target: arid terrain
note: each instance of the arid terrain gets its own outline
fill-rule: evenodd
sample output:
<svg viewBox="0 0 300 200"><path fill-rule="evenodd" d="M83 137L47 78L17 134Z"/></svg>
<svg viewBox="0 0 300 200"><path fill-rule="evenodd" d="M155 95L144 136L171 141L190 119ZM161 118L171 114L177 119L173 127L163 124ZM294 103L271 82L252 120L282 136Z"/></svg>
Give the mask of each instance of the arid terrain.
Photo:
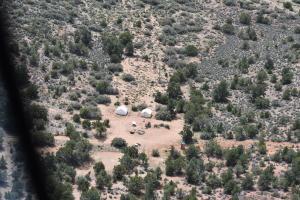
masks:
<svg viewBox="0 0 300 200"><path fill-rule="evenodd" d="M20 81L22 94L30 103L26 104L32 133L32 139L46 164L51 182L58 184L49 188L51 199L70 199L81 200L114 199L130 200L137 199L187 199L300 199L300 0L204 0L200 1L184 0L35 0L17 1L13 0L7 8L19 53L16 57L20 74L26 77L24 81Z"/></svg>

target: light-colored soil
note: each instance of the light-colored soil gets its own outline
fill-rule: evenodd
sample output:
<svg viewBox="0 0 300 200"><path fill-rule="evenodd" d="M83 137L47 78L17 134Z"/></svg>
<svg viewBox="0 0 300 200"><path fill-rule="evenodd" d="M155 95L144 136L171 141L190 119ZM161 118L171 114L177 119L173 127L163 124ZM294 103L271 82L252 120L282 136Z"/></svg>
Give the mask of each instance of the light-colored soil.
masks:
<svg viewBox="0 0 300 200"><path fill-rule="evenodd" d="M153 117L149 119L141 117L140 112L132 112L131 110L127 116L119 116L115 114L115 107L111 106L100 106L102 113L105 117L105 119L109 119L111 127L108 130L108 137L103 143L109 145L112 139L116 137L120 137L126 140L129 145L140 144L140 150L150 154L152 150L156 148L161 149L167 148L175 144L179 144L181 140L181 136L179 134L183 127L183 121L182 116L177 116L180 118L169 122L164 122L157 120ZM170 129L162 128L154 128L153 125L156 124L160 124L162 123L170 125ZM145 131L145 134L141 135L137 133L129 134L131 129L141 130ZM145 128L146 123L151 122L152 127L148 129ZM136 127L132 127L132 122L135 121L137 125Z"/></svg>

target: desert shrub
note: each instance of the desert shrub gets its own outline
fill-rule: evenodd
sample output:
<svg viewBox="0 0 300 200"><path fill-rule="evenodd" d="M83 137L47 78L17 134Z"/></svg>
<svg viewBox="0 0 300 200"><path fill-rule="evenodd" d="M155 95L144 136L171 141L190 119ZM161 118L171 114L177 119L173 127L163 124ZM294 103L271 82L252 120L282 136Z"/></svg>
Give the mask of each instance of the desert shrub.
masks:
<svg viewBox="0 0 300 200"><path fill-rule="evenodd" d="M189 184L198 185L201 181L203 177L202 178L204 171L204 163L202 159L200 158L193 158L188 162L186 170L186 179Z"/></svg>
<svg viewBox="0 0 300 200"><path fill-rule="evenodd" d="M256 99L256 98L260 97L265 96L266 89L266 85L264 84L253 84L250 89L252 100L255 101Z"/></svg>
<svg viewBox="0 0 300 200"><path fill-rule="evenodd" d="M187 56L193 57L198 55L198 49L193 45L190 45L186 46L184 51Z"/></svg>
<svg viewBox="0 0 300 200"><path fill-rule="evenodd" d="M240 188L238 184L235 180L232 179L228 181L229 182L225 184L224 187L224 193L227 194L234 195L239 193L240 192Z"/></svg>
<svg viewBox="0 0 300 200"><path fill-rule="evenodd" d="M90 130L91 128L91 122L88 120L86 119L82 121L82 125L83 129L85 129Z"/></svg>
<svg viewBox="0 0 300 200"><path fill-rule="evenodd" d="M292 83L293 75L293 73L290 68L283 68L282 71L281 76L282 74L282 78L281 81L283 85L289 84Z"/></svg>
<svg viewBox="0 0 300 200"><path fill-rule="evenodd" d="M233 25L230 23L225 23L221 28L222 32L229 35L234 35L235 34L235 30Z"/></svg>
<svg viewBox="0 0 300 200"><path fill-rule="evenodd" d="M236 4L236 0L223 0L223 3L227 6L235 6Z"/></svg>
<svg viewBox="0 0 300 200"><path fill-rule="evenodd" d="M113 95L118 94L118 90L113 88L110 83L109 83L106 81L99 81L96 85L96 89L99 93L100 94L106 94Z"/></svg>
<svg viewBox="0 0 300 200"><path fill-rule="evenodd" d="M111 102L111 100L109 96L102 95L98 95L100 96L97 96L95 100L97 104L110 104Z"/></svg>
<svg viewBox="0 0 300 200"><path fill-rule="evenodd" d="M239 161L242 165L246 165L247 164L247 160L248 158L244 151L244 147L240 145L237 147L233 147L229 149L226 150L225 155L226 162L226 166L232 167L236 165Z"/></svg>
<svg viewBox="0 0 300 200"><path fill-rule="evenodd" d="M293 97L297 97L299 94L298 90L296 89L298 88L294 88L291 90L291 94Z"/></svg>
<svg viewBox="0 0 300 200"><path fill-rule="evenodd" d="M268 78L268 76L267 73L263 70L261 70L257 73L256 78L258 83L260 84L264 83L264 80L265 82Z"/></svg>
<svg viewBox="0 0 300 200"><path fill-rule="evenodd" d="M202 132L200 136L201 139L204 140L210 140L215 138L216 136L214 132L210 132L204 131L206 132Z"/></svg>
<svg viewBox="0 0 300 200"><path fill-rule="evenodd" d="M111 34L106 34L108 35L104 35L102 42L104 51L109 54L111 62L116 63L120 63L120 62L122 58L123 51L123 47L120 41L116 36Z"/></svg>
<svg viewBox="0 0 300 200"><path fill-rule="evenodd" d="M167 177L168 176L172 176L182 174L182 170L183 170L185 164L184 159L178 151L172 146L171 149L170 153L166 161L165 169Z"/></svg>
<svg viewBox="0 0 300 200"><path fill-rule="evenodd" d="M291 91L288 87L283 93L282 99L286 100L290 100L291 95Z"/></svg>
<svg viewBox="0 0 300 200"><path fill-rule="evenodd" d="M283 7L291 11L293 11L292 3L290 2L283 2Z"/></svg>
<svg viewBox="0 0 300 200"><path fill-rule="evenodd" d="M99 188L101 190L103 190L105 186L106 187L109 189L111 188L112 184L111 182L112 178L105 170L101 170L100 172L96 174L96 184L97 188Z"/></svg>
<svg viewBox="0 0 300 200"><path fill-rule="evenodd" d="M250 49L250 46L248 42L246 41L244 41L241 46L240 49L241 47L241 49L246 51Z"/></svg>
<svg viewBox="0 0 300 200"><path fill-rule="evenodd" d="M111 143L111 146L118 148L123 148L127 146L127 142L122 138L114 138Z"/></svg>
<svg viewBox="0 0 300 200"><path fill-rule="evenodd" d="M296 34L300 34L300 26L296 26L298 27L295 27L294 32Z"/></svg>
<svg viewBox="0 0 300 200"><path fill-rule="evenodd" d="M135 79L133 75L129 74L123 74L122 76L122 80L126 81L127 82L135 81Z"/></svg>
<svg viewBox="0 0 300 200"><path fill-rule="evenodd" d="M245 131L248 138L253 139L257 135L259 131L257 126L252 124L250 125L245 126Z"/></svg>
<svg viewBox="0 0 300 200"><path fill-rule="evenodd" d="M69 99L72 101L76 101L79 100L77 99L81 97L81 96L79 92L71 92L69 95Z"/></svg>
<svg viewBox="0 0 300 200"><path fill-rule="evenodd" d="M74 43L70 42L69 44L69 48L70 52L77 55L78 56L86 56L88 53L88 49L82 42L78 43Z"/></svg>
<svg viewBox="0 0 300 200"><path fill-rule="evenodd" d="M75 123L80 123L80 116L78 114L74 114L72 118Z"/></svg>
<svg viewBox="0 0 300 200"><path fill-rule="evenodd" d="M129 178L129 180L127 184L127 187L128 189L132 194L139 195L141 194L141 191L144 187L143 180L143 178L136 175L134 176Z"/></svg>
<svg viewBox="0 0 300 200"><path fill-rule="evenodd" d="M206 180L206 184L209 185L207 186L213 189L219 188L221 185L221 181L219 177L218 176L217 177L215 173L211 173L211 175L210 173Z"/></svg>
<svg viewBox="0 0 300 200"><path fill-rule="evenodd" d="M180 84L176 82L172 81L173 82L169 82L167 90L168 97L171 99L178 100L182 98L182 92L180 86Z"/></svg>
<svg viewBox="0 0 300 200"><path fill-rule="evenodd" d="M162 92L157 91L154 95L154 101L158 103L166 105L167 104L169 99L167 95L165 94L160 93Z"/></svg>
<svg viewBox="0 0 300 200"><path fill-rule="evenodd" d="M101 114L100 110L96 107L88 106L89 107L84 107L80 109L80 117L84 119L91 119L89 120L101 119Z"/></svg>
<svg viewBox="0 0 300 200"><path fill-rule="evenodd" d="M155 157L159 157L160 155L159 150L157 149L153 149L152 152L152 156Z"/></svg>
<svg viewBox="0 0 300 200"><path fill-rule="evenodd" d="M107 65L107 69L112 72L114 73L117 72L123 72L123 66L119 63L111 63Z"/></svg>
<svg viewBox="0 0 300 200"><path fill-rule="evenodd" d="M85 191L81 194L80 200L96 200L100 199L100 195L101 196L97 189L95 187L91 187L89 190Z"/></svg>
<svg viewBox="0 0 300 200"><path fill-rule="evenodd" d="M245 136L244 129L241 127L235 127L234 131L235 137L236 140L239 141L244 141L246 138L246 134Z"/></svg>
<svg viewBox="0 0 300 200"><path fill-rule="evenodd" d="M255 99L255 102L254 102L257 109L268 109L270 106L270 101L267 99L263 97L259 97Z"/></svg>
<svg viewBox="0 0 300 200"><path fill-rule="evenodd" d="M242 12L239 17L240 24L241 23L247 25L249 25L251 22L251 16L247 13Z"/></svg>
<svg viewBox="0 0 300 200"><path fill-rule="evenodd" d="M157 120L168 121L170 121L174 119L175 117L173 113L172 113L167 109L161 109L156 113L155 117Z"/></svg>
<svg viewBox="0 0 300 200"><path fill-rule="evenodd" d="M264 67L269 71L270 71L274 69L274 63L272 59L271 60L270 56L267 56L266 61Z"/></svg>
<svg viewBox="0 0 300 200"><path fill-rule="evenodd" d="M53 146L54 144L55 143L53 134L46 132L41 132L40 131L32 133L32 141L35 146L42 147L49 146Z"/></svg>
<svg viewBox="0 0 300 200"><path fill-rule="evenodd" d="M120 165L116 165L115 167L114 165L113 172L113 179L114 181L118 181L122 180L124 176L126 173L126 168L125 170L124 166Z"/></svg>
<svg viewBox="0 0 300 200"><path fill-rule="evenodd" d="M77 181L78 188L80 191L84 191L83 192L88 190L90 185L88 178L84 176L80 176L78 177L76 183Z"/></svg>
<svg viewBox="0 0 300 200"><path fill-rule="evenodd" d="M92 148L92 145L86 140L82 139L77 141L73 140L69 140L65 145L65 146L59 149L56 155L58 160L59 160L66 163L67 164L73 166L79 166L90 159L90 155L89 154Z"/></svg>
<svg viewBox="0 0 300 200"><path fill-rule="evenodd" d="M242 179L242 181L241 186L243 190L253 190L254 183L252 175L248 174L247 173L244 179Z"/></svg>
<svg viewBox="0 0 300 200"><path fill-rule="evenodd" d="M222 80L214 90L213 93L213 97L214 101L224 103L222 102L227 102L227 98L229 95L230 94L228 90L228 86L226 82L226 81Z"/></svg>
<svg viewBox="0 0 300 200"><path fill-rule="evenodd" d="M29 99L31 100L35 100L39 98L38 93L38 88L37 86L33 84L29 84L25 89L24 87L23 93L24 97Z"/></svg>
<svg viewBox="0 0 300 200"><path fill-rule="evenodd" d="M262 24L267 24L267 25L271 23L269 18L265 16L261 13L259 13L256 18L256 22Z"/></svg>
<svg viewBox="0 0 300 200"><path fill-rule="evenodd" d="M274 86L275 90L277 91L281 91L282 89L282 84L280 83L276 83Z"/></svg>
<svg viewBox="0 0 300 200"><path fill-rule="evenodd" d="M186 126L185 125L183 129L180 133L181 137L182 135L182 139L186 144L190 144L193 143L193 135L194 135L190 128L191 127Z"/></svg>
<svg viewBox="0 0 300 200"><path fill-rule="evenodd" d="M91 47L92 37L91 33L86 26L83 26L81 27L75 31L75 35L74 38L76 43L82 42L85 46L90 47Z"/></svg>
<svg viewBox="0 0 300 200"><path fill-rule="evenodd" d="M266 191L270 189L271 184L275 177L274 176L274 167L272 166L268 166L267 168L263 170L263 171L259 177L258 182L258 186L261 191Z"/></svg>
<svg viewBox="0 0 300 200"><path fill-rule="evenodd" d="M223 154L223 151L221 146L215 141L213 140L211 140L205 143L204 151L208 157L211 157L222 158Z"/></svg>

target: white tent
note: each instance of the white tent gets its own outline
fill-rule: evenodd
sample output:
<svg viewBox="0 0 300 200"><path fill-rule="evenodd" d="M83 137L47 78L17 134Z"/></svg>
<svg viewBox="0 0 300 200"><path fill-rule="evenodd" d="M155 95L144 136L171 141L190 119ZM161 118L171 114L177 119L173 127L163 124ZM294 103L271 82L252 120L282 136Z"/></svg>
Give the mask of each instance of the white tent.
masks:
<svg viewBox="0 0 300 200"><path fill-rule="evenodd" d="M152 110L148 108L144 109L141 111L141 116L147 118L151 118L152 116Z"/></svg>
<svg viewBox="0 0 300 200"><path fill-rule="evenodd" d="M123 106L119 106L116 110L115 112L117 115L126 116L128 113L128 108L126 106L122 105Z"/></svg>

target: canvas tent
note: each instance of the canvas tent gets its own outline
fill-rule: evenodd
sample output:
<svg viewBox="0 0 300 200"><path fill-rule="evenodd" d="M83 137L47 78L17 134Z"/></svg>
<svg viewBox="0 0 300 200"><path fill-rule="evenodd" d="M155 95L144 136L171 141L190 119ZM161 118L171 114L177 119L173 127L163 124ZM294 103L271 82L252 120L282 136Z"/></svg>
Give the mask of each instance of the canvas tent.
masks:
<svg viewBox="0 0 300 200"><path fill-rule="evenodd" d="M117 115L126 116L128 113L128 108L126 106L122 105L123 106L119 106L116 110L115 112Z"/></svg>
<svg viewBox="0 0 300 200"><path fill-rule="evenodd" d="M152 116L152 110L148 108L144 109L141 111L141 116L147 118L151 118Z"/></svg>

